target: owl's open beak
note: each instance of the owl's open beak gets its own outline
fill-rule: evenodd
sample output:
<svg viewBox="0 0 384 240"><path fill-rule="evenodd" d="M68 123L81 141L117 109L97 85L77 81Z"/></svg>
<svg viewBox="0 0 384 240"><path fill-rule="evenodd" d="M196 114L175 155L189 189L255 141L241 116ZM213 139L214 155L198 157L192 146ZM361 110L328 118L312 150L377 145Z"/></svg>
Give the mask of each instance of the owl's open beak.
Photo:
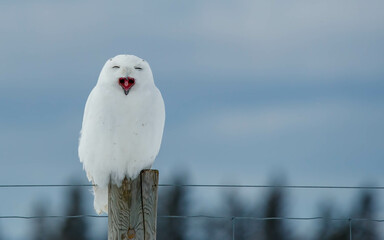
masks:
<svg viewBox="0 0 384 240"><path fill-rule="evenodd" d="M127 78L121 77L118 82L121 87L123 88L125 95L128 95L129 92L132 87L135 83L135 79L131 77L125 77Z"/></svg>

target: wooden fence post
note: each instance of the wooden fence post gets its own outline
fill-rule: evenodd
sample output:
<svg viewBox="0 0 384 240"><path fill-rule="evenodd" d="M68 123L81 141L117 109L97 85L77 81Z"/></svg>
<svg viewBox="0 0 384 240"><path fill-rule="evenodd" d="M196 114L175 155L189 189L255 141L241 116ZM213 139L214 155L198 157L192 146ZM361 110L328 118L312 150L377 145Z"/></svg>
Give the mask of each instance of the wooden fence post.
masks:
<svg viewBox="0 0 384 240"><path fill-rule="evenodd" d="M158 170L143 170L137 178L133 180L124 179L121 186L109 184L108 199L108 240L156 240L156 234L157 203L158 193L157 195L159 173Z"/></svg>

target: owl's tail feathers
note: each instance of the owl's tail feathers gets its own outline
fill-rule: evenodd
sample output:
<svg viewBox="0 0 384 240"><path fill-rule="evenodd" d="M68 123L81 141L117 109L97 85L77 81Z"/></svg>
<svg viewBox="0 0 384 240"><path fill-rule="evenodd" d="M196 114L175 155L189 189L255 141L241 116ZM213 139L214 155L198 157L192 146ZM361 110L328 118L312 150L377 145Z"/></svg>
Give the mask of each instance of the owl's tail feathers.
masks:
<svg viewBox="0 0 384 240"><path fill-rule="evenodd" d="M104 212L108 214L108 186L104 187L95 186L93 187L94 195L94 207L97 213L98 214L102 214L100 213Z"/></svg>

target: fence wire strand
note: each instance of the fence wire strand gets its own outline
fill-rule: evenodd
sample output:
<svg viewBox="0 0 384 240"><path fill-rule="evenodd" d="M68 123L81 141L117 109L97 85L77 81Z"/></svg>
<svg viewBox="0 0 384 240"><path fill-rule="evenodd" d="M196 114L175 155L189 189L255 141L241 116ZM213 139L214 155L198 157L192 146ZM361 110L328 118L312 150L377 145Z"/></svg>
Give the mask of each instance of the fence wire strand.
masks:
<svg viewBox="0 0 384 240"><path fill-rule="evenodd" d="M239 216L226 216L204 215L162 215L157 218L172 219L220 219L233 221L232 222L234 226L236 220L242 220L266 221L277 220L282 220L305 221L317 220L336 221L344 221L349 222L351 229L352 221L361 221L378 222L383 223L384 219L357 218L338 218L316 217L261 217ZM108 215L102 215L87 214L83 215L56 215L34 216L10 215L0 216L0 219L33 219L56 218L61 218L65 219L70 218L108 218Z"/></svg>
<svg viewBox="0 0 384 240"><path fill-rule="evenodd" d="M337 218L315 217L260 217L238 216L219 216L203 215L177 216L167 215L165 216L158 216L159 219L191 219L195 218L206 219L219 219L230 220L232 225L232 240L235 240L235 226L237 220L269 221L274 220L278 220L282 221L286 220L309 221L317 220L334 221L346 221L349 225L349 239L352 240L352 222L357 221L384 222L384 219L353 218ZM314 185L251 185L229 184L158 184L158 187L205 188L272 188L295 189L340 189L363 190L384 190L384 186L348 186ZM0 219L60 219L93 218L109 218L105 215L100 215L87 214L83 215L69 215L65 216L59 215L33 216L12 215L4 216L0 215ZM97 185L89 184L0 184L0 188L43 188L66 187L92 187Z"/></svg>
<svg viewBox="0 0 384 240"><path fill-rule="evenodd" d="M159 187L183 187L187 188L190 187L195 188L193 187L202 188L277 188L300 189L353 189L360 190L358 189L365 190L384 190L384 186L342 186L320 185L252 185L230 184L158 184ZM92 187L98 185L88 184L0 184L0 188L43 188L48 187L46 188L55 187Z"/></svg>

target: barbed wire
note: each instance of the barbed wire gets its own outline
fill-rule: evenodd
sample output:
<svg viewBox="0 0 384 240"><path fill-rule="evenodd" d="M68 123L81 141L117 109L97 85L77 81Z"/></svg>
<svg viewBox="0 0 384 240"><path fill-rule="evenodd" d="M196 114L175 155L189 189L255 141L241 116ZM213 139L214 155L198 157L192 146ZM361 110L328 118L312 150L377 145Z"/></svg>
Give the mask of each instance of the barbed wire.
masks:
<svg viewBox="0 0 384 240"><path fill-rule="evenodd" d="M317 220L334 221L344 221L348 222L355 221L359 221L380 222L380 223L384 222L384 219L359 218L339 218L317 217L262 217L240 216L226 216L204 215L162 215L157 218L174 219L194 219L198 218L207 219L215 219L232 220L230 221L237 220L248 220L261 221L282 220L305 221ZM87 214L83 215L52 215L32 216L12 215L8 215L0 216L0 219L34 219L57 218L65 219L72 218L108 218L108 215L102 215Z"/></svg>
<svg viewBox="0 0 384 240"><path fill-rule="evenodd" d="M232 240L235 240L235 225L236 221L241 220L266 221L276 220L281 221L287 220L296 221L313 221L317 220L328 221L344 221L348 223L349 233L349 239L352 240L352 221L364 221L384 223L384 219L358 218L339 218L317 217L261 217L239 216L225 216L203 215L164 215L162 216L158 216L158 218L173 219L194 219L198 218L203 219L213 219L230 220L232 224ZM105 215L97 215L87 214L85 215L57 215L35 216L24 216L18 215L0 216L0 219L50 219L54 218L59 219L65 219L88 218L109 218Z"/></svg>
<svg viewBox="0 0 384 240"><path fill-rule="evenodd" d="M352 222L361 221L365 221L383 223L384 219L358 218L339 218L317 217L261 217L239 216L225 216L203 215L184 215L180 216L172 215L167 215L163 216L158 216L158 219L207 219L226 220L231 221L232 227L232 240L235 240L236 221L248 220L255 221L269 221L273 220L282 221L314 221L318 220L327 221L343 221L348 223L349 233L349 239L352 240ZM312 185L261 185L227 184L158 184L157 187L170 187L193 188L271 188L294 189L338 189L361 190L384 190L384 186L358 186ZM86 214L84 215L56 215L34 216L8 215L0 216L0 219L67 219L90 218L109 218L105 215L98 215ZM92 187L98 185L90 184L0 184L0 188L44 188L67 187Z"/></svg>
<svg viewBox="0 0 384 240"><path fill-rule="evenodd" d="M101 215L96 215L89 214L85 215L71 215L67 216L59 215L53 215L35 216L26 216L16 215L0 216L0 219L44 219L59 218L63 219L76 218L106 218L109 216Z"/></svg>
<svg viewBox="0 0 384 240"><path fill-rule="evenodd" d="M95 186L97 185L87 184L0 184L0 188L30 188L49 187L90 187Z"/></svg>
<svg viewBox="0 0 384 240"><path fill-rule="evenodd" d="M276 188L299 189L338 189L371 190L384 190L384 186L343 186L321 185L250 185L244 184L246 185L238 184L158 184L157 187L184 187L186 188L190 187L195 188L193 187L200 188ZM48 187L46 188L53 187L92 187L98 185L88 184L0 184L0 188L43 188Z"/></svg>
<svg viewBox="0 0 384 240"><path fill-rule="evenodd" d="M380 186L338 186L316 185L252 185L230 184L160 184L157 186L162 187L203 187L224 188L280 188L301 189L356 189L377 190L384 190L384 187Z"/></svg>

